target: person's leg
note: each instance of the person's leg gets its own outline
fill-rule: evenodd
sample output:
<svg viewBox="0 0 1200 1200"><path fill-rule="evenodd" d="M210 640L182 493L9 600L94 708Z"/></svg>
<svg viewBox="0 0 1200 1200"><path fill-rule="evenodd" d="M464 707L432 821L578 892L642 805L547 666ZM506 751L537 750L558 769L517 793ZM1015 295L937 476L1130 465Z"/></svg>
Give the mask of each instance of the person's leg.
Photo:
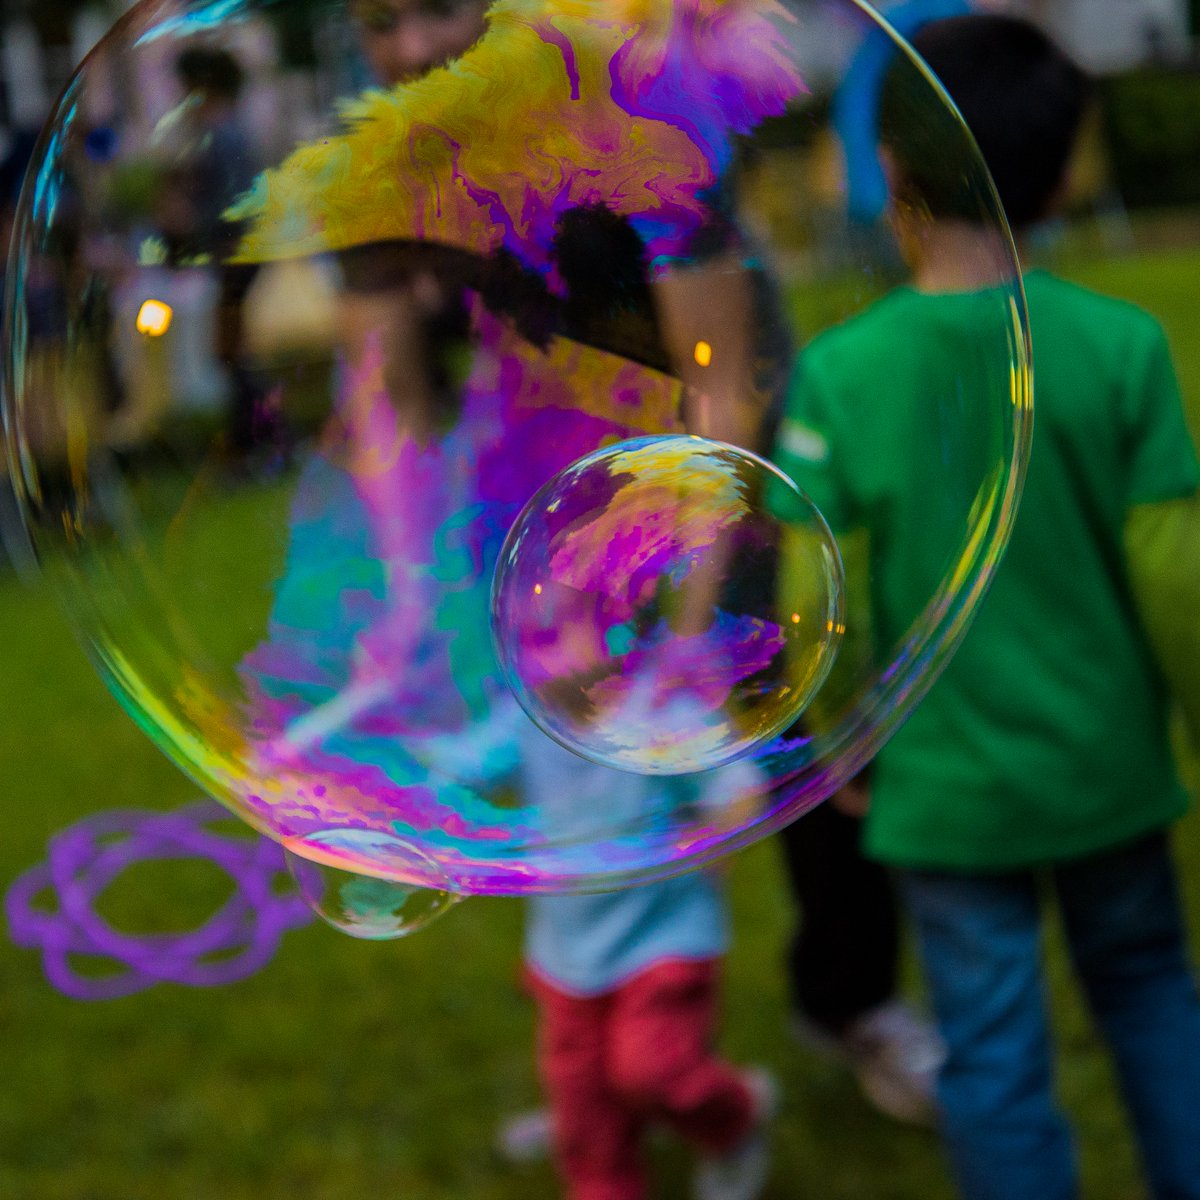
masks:
<svg viewBox="0 0 1200 1200"><path fill-rule="evenodd" d="M787 964L793 1006L800 1016L837 1036L855 1019L891 999L896 991L899 917L893 882L885 867L863 857L860 850L861 819L844 814L827 801L785 828L779 835L788 881L798 910L796 930L789 948Z"/></svg>
<svg viewBox="0 0 1200 1200"><path fill-rule="evenodd" d="M669 1125L707 1154L723 1154L742 1141L752 1129L756 1120L755 1097L741 1072L714 1052L713 1041L718 991L718 968L715 962L667 962L652 967L621 987L615 995L608 1050L608 1078L613 1087L632 1108Z"/></svg>
<svg viewBox="0 0 1200 1200"><path fill-rule="evenodd" d="M894 880L887 868L864 857L860 846L862 819L839 809L831 800L784 829L779 835L790 889L798 912L787 960L795 1036L803 1046L844 1061L855 1073L867 1098L880 1110L899 1120L928 1124L934 1120L934 1079L944 1051L929 1022L897 996L900 915ZM840 794L849 797L866 789L861 783Z"/></svg>
<svg viewBox="0 0 1200 1200"><path fill-rule="evenodd" d="M612 1000L610 996L582 999L566 995L535 978L530 986L538 1006L537 1052L539 1071L551 1110L556 1164L567 1188L568 1200L644 1200L647 1184L641 1157L642 1119L608 1086L606 1071L609 1025L612 1015Z"/></svg>
<svg viewBox="0 0 1200 1200"><path fill-rule="evenodd" d="M257 410L260 393L253 385L252 377L246 365L244 308L246 299L258 271L258 267L227 263L218 268L218 296L216 312L215 353L218 360L227 370L231 387L229 414L227 429L228 452L241 458L258 448L259 431L256 426L261 417Z"/></svg>
<svg viewBox="0 0 1200 1200"><path fill-rule="evenodd" d="M1200 1196L1200 1001L1189 962L1177 888L1166 835L1161 832L1110 852L1057 869L1055 877L1070 949L1097 1021L1114 1053L1123 1091L1135 1125L1153 1195L1161 1200L1198 1200Z"/></svg>
<svg viewBox="0 0 1200 1200"><path fill-rule="evenodd" d="M1054 1102L1047 1017L1041 964L1039 900L1035 878L1027 874L976 876L928 872L905 872L902 889L913 916L935 1011L948 1052L937 1082L943 1137L964 1200L1072 1200L1077 1194L1076 1170L1069 1128Z"/></svg>

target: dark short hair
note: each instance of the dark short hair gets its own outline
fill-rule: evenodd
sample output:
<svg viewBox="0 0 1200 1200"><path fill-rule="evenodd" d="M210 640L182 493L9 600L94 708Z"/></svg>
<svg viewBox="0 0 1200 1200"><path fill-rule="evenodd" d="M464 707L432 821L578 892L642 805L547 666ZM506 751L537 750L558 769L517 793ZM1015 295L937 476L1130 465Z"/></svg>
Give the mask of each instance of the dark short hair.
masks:
<svg viewBox="0 0 1200 1200"><path fill-rule="evenodd" d="M232 100L236 100L241 90L243 79L242 69L237 60L231 53L222 49L203 46L192 46L180 52L175 65L178 76L188 90L203 92L215 97Z"/></svg>
<svg viewBox="0 0 1200 1200"><path fill-rule="evenodd" d="M954 101L979 146L1012 226L1019 229L1043 218L1063 178L1090 95L1091 82L1087 74L1045 32L1025 19L999 14L972 14L935 21L918 30L911 42ZM916 74L911 65L900 62L888 76L881 114L881 131L909 184L935 217L979 217L962 190L961 177L947 171L948 163L912 128Z"/></svg>

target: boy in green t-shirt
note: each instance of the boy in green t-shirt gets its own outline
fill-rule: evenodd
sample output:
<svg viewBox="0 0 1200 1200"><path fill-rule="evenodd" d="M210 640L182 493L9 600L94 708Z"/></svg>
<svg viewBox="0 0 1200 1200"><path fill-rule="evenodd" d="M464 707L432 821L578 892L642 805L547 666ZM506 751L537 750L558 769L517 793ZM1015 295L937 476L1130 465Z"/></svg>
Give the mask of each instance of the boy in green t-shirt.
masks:
<svg viewBox="0 0 1200 1200"><path fill-rule="evenodd" d="M1165 675L1173 672L1194 725L1200 600L1200 477L1164 336L1153 318L1137 309L1033 271L1026 278L1036 375L1036 435L1021 509L1006 557L970 631L928 697L877 758L866 838L869 853L900 868L948 1056L938 1084L943 1132L961 1191L973 1200L1067 1200L1078 1192L1070 1130L1054 1103L1040 952L1040 899L1047 884L1057 900L1075 966L1113 1054L1155 1197L1200 1198L1200 1012L1164 830L1187 806L1169 751ZM969 331L995 303L987 233L949 200L940 212L938 182L903 135L889 139L884 119L900 239L911 259L913 283L813 342L801 357L775 457L841 532L864 529L871 548L871 609L884 638L894 637L913 608L909 565L938 551L922 514L931 501L911 465L930 453L919 410L937 380L970 378ZM914 42L956 101L986 158L1017 233L1047 215L1062 181L1088 95L1085 75L1033 26L1011 17L974 15L927 25ZM919 237L905 227L905 191L912 186L930 207Z"/></svg>

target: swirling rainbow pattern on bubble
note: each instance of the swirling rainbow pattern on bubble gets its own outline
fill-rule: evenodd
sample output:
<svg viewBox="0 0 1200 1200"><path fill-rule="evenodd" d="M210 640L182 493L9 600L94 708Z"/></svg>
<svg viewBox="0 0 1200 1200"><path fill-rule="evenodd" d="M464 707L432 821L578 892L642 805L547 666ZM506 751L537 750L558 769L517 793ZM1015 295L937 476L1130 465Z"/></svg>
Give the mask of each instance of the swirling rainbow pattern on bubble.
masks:
<svg viewBox="0 0 1200 1200"><path fill-rule="evenodd" d="M236 714L205 703L190 715L226 752L209 774L241 812L298 853L332 866L474 891L534 889L673 852L671 814L650 812L618 836L562 844L536 809L516 806L505 782L514 765L514 711L488 641L488 592L500 543L522 506L549 477L591 450L640 434L681 431L681 385L640 289L678 265L744 249L725 187L737 136L783 110L805 88L782 42L787 13L769 0L501 0L488 10L486 32L463 56L412 81L366 93L344 107L344 132L298 148L227 213L245 228L237 260L253 264L332 252L345 264L348 280L393 258L408 273L414 248L461 285L471 350L453 422L434 436L412 430L389 387L386 338L377 330L344 356L321 449L307 460L294 492L286 564L277 584L267 638L240 665L245 698ZM571 262L572 238L634 259L609 301ZM227 747L230 727L247 731L240 748Z"/></svg>
<svg viewBox="0 0 1200 1200"><path fill-rule="evenodd" d="M562 293L552 254L563 213L598 206L630 220L652 264L693 256L695 236L716 217L710 197L733 161L735 138L783 111L805 89L782 39L787 11L771 0L499 0L487 11L487 33L455 61L392 89L371 91L343 109L348 132L299 149L276 171L267 172L231 215L254 222L240 250L242 260L260 262L403 239L427 240L485 255L507 249Z"/></svg>
<svg viewBox="0 0 1200 1200"><path fill-rule="evenodd" d="M493 591L493 620L503 667L515 694L539 726L577 753L605 765L657 775L705 771L724 766L792 725L829 673L842 632L843 576L836 543L813 505L769 463L736 447L688 435L636 438L585 456L544 485L519 517L500 554ZM786 533L763 499L772 483L790 490L797 514L792 529L804 529L792 560L810 584L806 598L793 592L786 615L776 607L773 574Z"/></svg>

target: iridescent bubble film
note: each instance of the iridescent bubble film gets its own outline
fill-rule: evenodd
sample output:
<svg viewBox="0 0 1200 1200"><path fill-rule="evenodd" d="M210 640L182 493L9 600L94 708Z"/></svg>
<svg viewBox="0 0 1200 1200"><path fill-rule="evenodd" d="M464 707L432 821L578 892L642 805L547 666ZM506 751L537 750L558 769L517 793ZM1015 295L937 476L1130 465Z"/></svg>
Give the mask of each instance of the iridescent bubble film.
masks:
<svg viewBox="0 0 1200 1200"><path fill-rule="evenodd" d="M197 783L296 857L369 882L317 905L342 924L400 931L411 918L369 881L445 894L596 890L670 874L747 844L820 802L866 761L911 710L965 630L1008 535L1029 445L1029 345L1016 257L988 177L955 111L912 55L859 0L452 0L435 6L412 0L142 0L99 43L64 92L36 152L16 223L5 312L4 434L27 537L102 674L135 720ZM781 451L820 458L821 442L781 419L806 341L905 284L905 239L846 218L838 149L824 120L830 94L868 36L891 47L905 145L989 240L996 285L981 295L956 366L926 380L905 466L927 495L920 546L889 593L903 599L868 624L851 601L850 566L875 569L852 530L761 464ZM560 741L620 766L609 806L544 805L528 781L550 740L517 699ZM505 671L493 641L493 579L506 539L523 512L530 545L505 559L506 579L590 578L615 609L577 612L556 583L542 606L496 609ZM660 448L684 438L740 448L703 459L708 478L663 502ZM847 400L886 458L897 416L883 387ZM552 514L525 508L549 481L587 526L565 550ZM680 532L642 585L643 532L665 516ZM902 198L906 238L918 238L930 212L916 184ZM553 617L556 636L588 638L555 660L536 645ZM596 509L585 461L619 487ZM829 528L846 569L844 633L835 615L839 585ZM677 773L661 796L627 771ZM578 669L608 672L580 691Z"/></svg>
<svg viewBox="0 0 1200 1200"><path fill-rule="evenodd" d="M653 774L674 774L715 768L776 736L796 721L829 672L843 630L842 567L835 541L817 511L788 478L749 452L690 435L637 438L587 455L551 480L530 501L509 532L494 575L493 618L498 655L515 695L537 725L569 749L604 765ZM771 482L792 492L792 527L803 531L804 553L788 593L776 586L784 526L766 506Z"/></svg>

